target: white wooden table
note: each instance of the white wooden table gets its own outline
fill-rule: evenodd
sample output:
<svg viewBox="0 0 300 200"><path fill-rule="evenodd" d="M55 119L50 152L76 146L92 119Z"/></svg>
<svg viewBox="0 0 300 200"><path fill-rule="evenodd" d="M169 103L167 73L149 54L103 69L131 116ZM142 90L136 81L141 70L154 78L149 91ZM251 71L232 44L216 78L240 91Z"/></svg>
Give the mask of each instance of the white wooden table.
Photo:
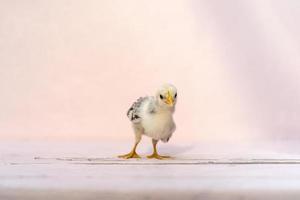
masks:
<svg viewBox="0 0 300 200"><path fill-rule="evenodd" d="M244 151L235 154L232 150L237 148L214 149L200 145L201 149L195 148L185 151L183 146L176 148L182 150L176 151L174 146L167 148L160 148L163 153L171 152L175 153L175 158L170 160L156 160L140 159L128 160L118 159L114 155L129 150L129 144L102 143L63 143L13 142L2 143L0 148L1 152L0 175L0 199L108 199L244 199L300 199L300 157L296 154L272 152L271 150L264 151L260 149ZM140 148L140 153L144 155L152 151L149 147Z"/></svg>

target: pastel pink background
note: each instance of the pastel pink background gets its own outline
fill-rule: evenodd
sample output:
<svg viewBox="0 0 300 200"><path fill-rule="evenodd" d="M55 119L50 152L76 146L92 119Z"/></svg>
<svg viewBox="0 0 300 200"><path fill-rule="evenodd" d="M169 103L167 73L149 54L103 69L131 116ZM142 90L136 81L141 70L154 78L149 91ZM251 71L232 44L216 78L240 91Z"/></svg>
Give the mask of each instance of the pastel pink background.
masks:
<svg viewBox="0 0 300 200"><path fill-rule="evenodd" d="M130 124L125 114L132 102L140 96L153 94L157 87L163 83L170 82L177 86L179 99L175 116L178 127L173 139L191 141L204 140L257 141L263 139L292 139L299 138L300 124L300 77L300 2L295 0L282 1L276 0L232 1L195 1L148 1L144 0L126 1L95 1L47 0L8 1L0 1L0 139L84 140L128 140L133 137Z"/></svg>

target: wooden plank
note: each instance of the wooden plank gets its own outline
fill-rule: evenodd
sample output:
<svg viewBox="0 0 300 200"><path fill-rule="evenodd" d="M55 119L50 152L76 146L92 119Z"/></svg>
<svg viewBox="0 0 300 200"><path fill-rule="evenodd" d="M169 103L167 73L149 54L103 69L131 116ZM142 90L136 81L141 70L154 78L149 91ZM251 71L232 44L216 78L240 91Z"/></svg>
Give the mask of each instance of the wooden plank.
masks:
<svg viewBox="0 0 300 200"><path fill-rule="evenodd" d="M78 157L34 157L32 161L26 162L10 162L10 164L18 165L27 164L54 164L61 163L74 164L97 165L258 165L265 164L263 165L272 164L283 164L300 165L300 159L267 159L269 158L261 159L212 159L187 158L173 159L158 160L140 159L132 159L130 160L105 157L100 158Z"/></svg>

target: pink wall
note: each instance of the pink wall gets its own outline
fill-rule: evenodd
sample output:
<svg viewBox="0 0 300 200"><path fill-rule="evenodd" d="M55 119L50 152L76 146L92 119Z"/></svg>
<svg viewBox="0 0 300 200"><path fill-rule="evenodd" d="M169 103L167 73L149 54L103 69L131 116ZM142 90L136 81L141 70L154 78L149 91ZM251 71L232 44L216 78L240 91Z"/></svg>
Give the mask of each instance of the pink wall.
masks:
<svg viewBox="0 0 300 200"><path fill-rule="evenodd" d="M175 140L202 140L206 139L242 141L259 138L294 138L300 130L299 120L300 112L299 101L300 45L299 3L295 1L157 1L80 1L53 1L1 1L0 6L0 137L10 139L100 139L128 139L131 135L131 128L125 114L132 101L141 95L151 95L160 84L170 82L176 85L179 91L179 100L175 117L178 128L175 136Z"/></svg>

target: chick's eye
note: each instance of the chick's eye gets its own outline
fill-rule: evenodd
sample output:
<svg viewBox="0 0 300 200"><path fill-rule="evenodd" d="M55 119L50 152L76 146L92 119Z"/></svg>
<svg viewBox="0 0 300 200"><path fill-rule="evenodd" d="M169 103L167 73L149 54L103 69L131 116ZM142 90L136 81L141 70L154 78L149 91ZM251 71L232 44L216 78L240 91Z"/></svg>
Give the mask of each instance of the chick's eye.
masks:
<svg viewBox="0 0 300 200"><path fill-rule="evenodd" d="M163 99L163 95L160 94L160 99Z"/></svg>
<svg viewBox="0 0 300 200"><path fill-rule="evenodd" d="M177 93L173 96L176 98L177 97Z"/></svg>

